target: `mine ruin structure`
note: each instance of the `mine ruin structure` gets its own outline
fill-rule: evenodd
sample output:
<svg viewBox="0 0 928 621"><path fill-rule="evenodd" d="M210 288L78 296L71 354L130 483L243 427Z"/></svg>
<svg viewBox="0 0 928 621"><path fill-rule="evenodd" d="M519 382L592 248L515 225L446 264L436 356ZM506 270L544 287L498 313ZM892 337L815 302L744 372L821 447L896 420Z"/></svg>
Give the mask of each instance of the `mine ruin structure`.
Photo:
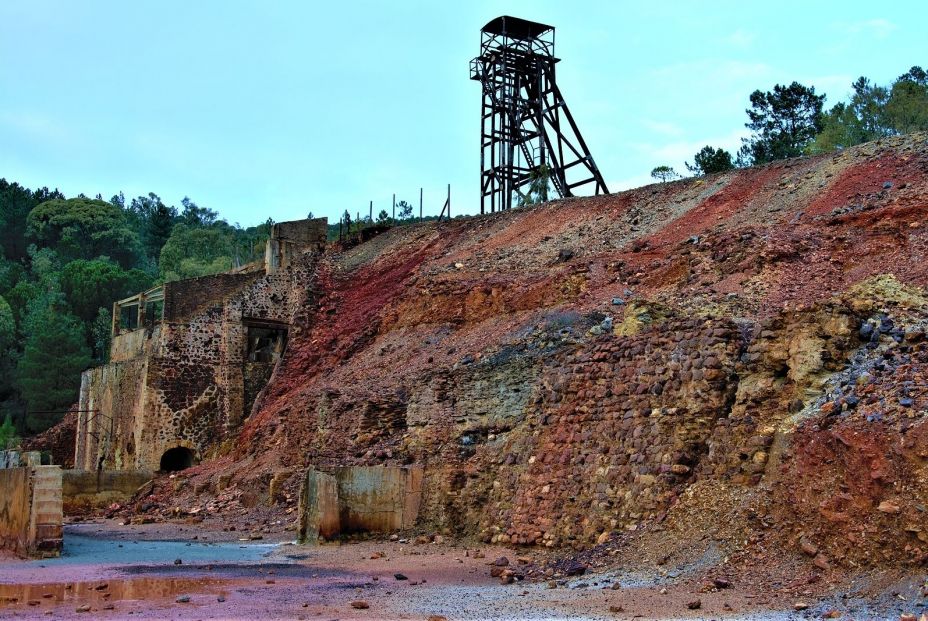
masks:
<svg viewBox="0 0 928 621"><path fill-rule="evenodd" d="M549 182L561 198L573 196L575 188L591 185L595 194L609 194L605 183L556 83L555 66L559 59L554 56L554 27L509 16L501 16L487 23L481 31L481 55L471 61L470 77L482 85L481 142L481 212L511 209L514 194L518 204L534 193L546 201Z"/></svg>
<svg viewBox="0 0 928 621"><path fill-rule="evenodd" d="M113 310L113 334L109 364L88 370L82 374L74 468L85 470L180 470L196 463L240 425L271 376L286 347L287 336L301 310L309 305L316 264L324 249L328 222L325 218L273 224L263 260L225 273L167 283L116 303Z"/></svg>

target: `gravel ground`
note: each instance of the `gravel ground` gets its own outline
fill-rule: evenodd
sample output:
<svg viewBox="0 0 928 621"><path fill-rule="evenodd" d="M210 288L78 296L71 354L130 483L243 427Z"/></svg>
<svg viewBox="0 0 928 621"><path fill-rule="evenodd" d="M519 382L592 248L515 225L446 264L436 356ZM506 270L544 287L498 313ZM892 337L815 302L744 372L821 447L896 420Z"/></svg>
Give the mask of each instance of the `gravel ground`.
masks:
<svg viewBox="0 0 928 621"><path fill-rule="evenodd" d="M515 560L512 550L484 546L479 553L454 544L407 544L371 541L314 547L297 546L287 541L229 541L229 533L180 530L177 524L122 526L110 521L67 526L65 552L61 558L38 561L0 560L0 618L31 619L431 619L488 620L621 619L648 618L699 619L718 618L766 620L816 618L838 608L828 601L809 601L809 609L800 613L781 610L782 602L772 602L760 589L732 587L700 593L701 583L685 568L679 572L611 571L583 575L553 582L503 584L489 575L489 564L502 555ZM898 586L885 580L877 588L888 593ZM859 615L868 604L859 597L854 603ZM212 537L226 541L201 541Z"/></svg>

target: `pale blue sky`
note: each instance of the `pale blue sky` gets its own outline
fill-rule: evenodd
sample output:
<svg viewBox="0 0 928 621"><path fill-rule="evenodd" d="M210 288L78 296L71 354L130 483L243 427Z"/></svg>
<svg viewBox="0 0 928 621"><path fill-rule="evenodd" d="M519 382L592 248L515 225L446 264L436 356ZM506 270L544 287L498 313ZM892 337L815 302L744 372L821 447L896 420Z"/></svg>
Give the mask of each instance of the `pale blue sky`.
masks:
<svg viewBox="0 0 928 621"><path fill-rule="evenodd" d="M847 97L850 82L861 74L885 84L917 63L928 69L928 5L924 2L581 2L526 1L408 2L87 1L1 0L0 5L0 176L30 186L55 185L68 195L124 192L129 197L154 191L174 205L185 195L241 224L301 218L309 211L334 218L345 209L362 212L372 198L376 208L389 207L392 193L417 205L419 186L425 186L426 213L436 213L451 182L455 214L479 211L479 85L468 79L468 60L478 53L480 27L504 13L556 26L559 85L612 191L649 183L650 168L666 163L679 169L705 143L738 149L749 92L796 79L828 94L827 106Z"/></svg>

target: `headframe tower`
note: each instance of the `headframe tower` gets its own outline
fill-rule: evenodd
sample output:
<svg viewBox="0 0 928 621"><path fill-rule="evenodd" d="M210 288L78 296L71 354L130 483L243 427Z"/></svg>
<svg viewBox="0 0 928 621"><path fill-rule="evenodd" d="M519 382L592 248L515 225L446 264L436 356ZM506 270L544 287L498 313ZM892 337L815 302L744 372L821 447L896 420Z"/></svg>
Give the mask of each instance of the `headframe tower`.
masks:
<svg viewBox="0 0 928 621"><path fill-rule="evenodd" d="M534 187L551 185L561 198L573 196L575 188L592 184L593 194L608 194L605 183L556 83L555 66L559 59L554 56L554 27L510 16L501 16L487 23L481 31L481 54L471 61L470 78L482 84L481 145L481 212L511 209L514 194L518 204Z"/></svg>

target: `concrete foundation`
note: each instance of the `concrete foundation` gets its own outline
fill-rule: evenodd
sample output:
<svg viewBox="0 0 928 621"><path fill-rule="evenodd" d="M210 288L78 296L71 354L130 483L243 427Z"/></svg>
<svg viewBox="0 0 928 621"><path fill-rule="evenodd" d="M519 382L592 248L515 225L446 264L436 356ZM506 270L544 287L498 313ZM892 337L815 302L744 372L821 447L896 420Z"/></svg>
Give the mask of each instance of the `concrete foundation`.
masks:
<svg viewBox="0 0 928 621"><path fill-rule="evenodd" d="M5 450L0 452L0 469L14 468L41 465L41 453L36 451Z"/></svg>
<svg viewBox="0 0 928 621"><path fill-rule="evenodd" d="M63 512L68 515L80 514L96 508L105 507L113 503L122 503L132 497L139 488L153 479L152 471L96 471L64 470L62 476Z"/></svg>
<svg viewBox="0 0 928 621"><path fill-rule="evenodd" d="M62 545L62 477L60 466L28 466L0 469L0 548L10 550L19 555L43 557L59 556Z"/></svg>
<svg viewBox="0 0 928 621"><path fill-rule="evenodd" d="M417 519L422 495L423 468L419 466L403 467L337 467L326 473L308 469L300 497L300 515L298 537L301 543L314 543L321 539L329 539L341 533L370 532L389 532L413 527Z"/></svg>

